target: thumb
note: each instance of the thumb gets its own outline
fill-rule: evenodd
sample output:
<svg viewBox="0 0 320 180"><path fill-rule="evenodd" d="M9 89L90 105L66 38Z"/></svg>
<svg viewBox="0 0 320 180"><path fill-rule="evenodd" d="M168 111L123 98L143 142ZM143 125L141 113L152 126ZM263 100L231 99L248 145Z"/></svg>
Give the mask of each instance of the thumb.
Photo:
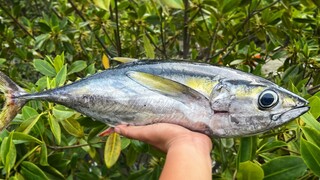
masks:
<svg viewBox="0 0 320 180"><path fill-rule="evenodd" d="M119 125L114 128L115 132L119 134L128 138L135 139L143 141L147 140L146 139L145 134L147 134L145 130L144 126L131 126L123 125Z"/></svg>

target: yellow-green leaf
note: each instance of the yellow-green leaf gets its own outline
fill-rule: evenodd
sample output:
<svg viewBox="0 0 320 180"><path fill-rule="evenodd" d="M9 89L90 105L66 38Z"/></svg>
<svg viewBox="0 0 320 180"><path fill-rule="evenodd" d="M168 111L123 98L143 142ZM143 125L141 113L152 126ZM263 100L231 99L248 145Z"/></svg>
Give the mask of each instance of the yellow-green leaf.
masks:
<svg viewBox="0 0 320 180"><path fill-rule="evenodd" d="M150 42L147 36L145 35L143 35L143 39L145 52L148 59L149 58L154 59L155 57L154 48Z"/></svg>
<svg viewBox="0 0 320 180"><path fill-rule="evenodd" d="M17 131L27 134L28 134L33 127L38 121L43 114L43 113L40 114L36 116L32 117L31 117L28 119L22 122L18 128L17 127Z"/></svg>
<svg viewBox="0 0 320 180"><path fill-rule="evenodd" d="M67 65L64 65L60 70L56 76L56 87L62 86L65 82L66 81L67 73Z"/></svg>
<svg viewBox="0 0 320 180"><path fill-rule="evenodd" d="M320 147L320 132L313 128L309 127L303 127L301 128L306 138L309 142L313 143L319 147Z"/></svg>
<svg viewBox="0 0 320 180"><path fill-rule="evenodd" d="M309 126L316 129L316 130L320 131L320 124L314 117L310 112L309 112L305 113L305 114L301 116L301 119Z"/></svg>
<svg viewBox="0 0 320 180"><path fill-rule="evenodd" d="M109 69L110 67L110 62L108 56L107 56L104 54L103 53L102 59L102 63L105 69Z"/></svg>
<svg viewBox="0 0 320 180"><path fill-rule="evenodd" d="M38 144L40 144L43 142L38 139L30 135L19 132L14 132L13 135L13 140L14 140L16 144L28 142L34 142Z"/></svg>
<svg viewBox="0 0 320 180"><path fill-rule="evenodd" d="M254 163L250 161L245 161L247 162L241 162L239 165L239 169L237 173L237 180L262 180L264 177L264 172L262 168L257 164Z"/></svg>
<svg viewBox="0 0 320 180"><path fill-rule="evenodd" d="M98 7L107 11L109 11L110 1L111 0L93 0L94 4Z"/></svg>
<svg viewBox="0 0 320 180"><path fill-rule="evenodd" d="M42 166L46 166L50 165L48 163L47 157L48 157L46 144L44 143L41 144L40 159L40 163Z"/></svg>
<svg viewBox="0 0 320 180"><path fill-rule="evenodd" d="M312 97L308 99L310 108L310 113L316 118L318 118L320 115L320 110L319 112L320 106L320 97L316 96L312 96Z"/></svg>
<svg viewBox="0 0 320 180"><path fill-rule="evenodd" d="M163 3L164 4L171 8L181 9L185 9L184 5L183 0L161 0Z"/></svg>
<svg viewBox="0 0 320 180"><path fill-rule="evenodd" d="M67 119L74 115L76 112L65 107L61 105L55 105L57 106L53 107L53 116L58 120L62 120Z"/></svg>
<svg viewBox="0 0 320 180"><path fill-rule="evenodd" d="M67 119L62 121L61 122L61 123L65 130L70 134L76 137L80 138L84 136L84 132L83 128L79 123L79 122L74 119Z"/></svg>
<svg viewBox="0 0 320 180"><path fill-rule="evenodd" d="M56 140L56 142L59 146L61 142L61 129L59 124L57 120L50 114L48 118L49 123L50 127L51 130Z"/></svg>
<svg viewBox="0 0 320 180"><path fill-rule="evenodd" d="M53 65L57 73L58 72L59 72L63 66L64 64L64 58L65 60L64 55L64 53L60 54L62 55L57 55L54 59L53 61Z"/></svg>
<svg viewBox="0 0 320 180"><path fill-rule="evenodd" d="M13 132L11 132L8 137L5 137L2 142L0 152L2 162L4 166L5 173L8 175L10 175L10 172L14 165L16 160L16 148L13 142Z"/></svg>
<svg viewBox="0 0 320 180"><path fill-rule="evenodd" d="M121 141L120 136L116 133L112 133L108 138L105 145L104 156L105 163L108 168L112 167L116 162L117 161L121 151Z"/></svg>

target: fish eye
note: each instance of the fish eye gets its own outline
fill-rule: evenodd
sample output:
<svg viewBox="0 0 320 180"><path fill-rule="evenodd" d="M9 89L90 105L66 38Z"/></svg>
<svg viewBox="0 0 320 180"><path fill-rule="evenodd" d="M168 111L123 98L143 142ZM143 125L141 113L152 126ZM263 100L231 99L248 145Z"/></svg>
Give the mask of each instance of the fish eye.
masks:
<svg viewBox="0 0 320 180"><path fill-rule="evenodd" d="M279 97L278 99L278 95L275 91L271 90L267 90L263 91L260 95L258 100L258 104L260 109L267 109L272 107L278 103Z"/></svg>

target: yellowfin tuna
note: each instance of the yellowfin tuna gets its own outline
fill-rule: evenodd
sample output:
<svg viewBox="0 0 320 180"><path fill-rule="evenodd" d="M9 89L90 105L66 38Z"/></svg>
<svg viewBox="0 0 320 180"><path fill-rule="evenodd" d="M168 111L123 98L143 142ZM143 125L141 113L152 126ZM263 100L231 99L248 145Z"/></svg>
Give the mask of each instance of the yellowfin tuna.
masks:
<svg viewBox="0 0 320 180"><path fill-rule="evenodd" d="M0 117L0 130L4 129L16 115L26 102L30 100L44 100L64 105L96 120L101 121L112 126L120 124L143 125L163 122L177 124L192 130L204 133L210 136L225 137L246 136L266 131L279 126L301 115L309 110L307 101L267 80L253 75L229 68L213 66L205 64L179 61L138 61L119 66L93 75L68 85L51 90L32 94L27 93L4 74L0 72L0 89L5 95L7 99Z"/></svg>

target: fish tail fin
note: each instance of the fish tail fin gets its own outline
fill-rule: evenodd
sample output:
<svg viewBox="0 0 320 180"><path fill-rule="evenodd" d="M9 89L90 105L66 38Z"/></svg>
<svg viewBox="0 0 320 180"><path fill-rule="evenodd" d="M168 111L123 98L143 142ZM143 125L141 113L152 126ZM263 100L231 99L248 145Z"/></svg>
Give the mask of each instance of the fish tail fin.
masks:
<svg viewBox="0 0 320 180"><path fill-rule="evenodd" d="M4 94L5 100L2 110L0 114L0 132L8 126L12 119L16 116L19 111L27 101L26 99L20 98L15 98L23 94L27 94L24 90L13 81L7 76L4 73L0 72L0 91Z"/></svg>

